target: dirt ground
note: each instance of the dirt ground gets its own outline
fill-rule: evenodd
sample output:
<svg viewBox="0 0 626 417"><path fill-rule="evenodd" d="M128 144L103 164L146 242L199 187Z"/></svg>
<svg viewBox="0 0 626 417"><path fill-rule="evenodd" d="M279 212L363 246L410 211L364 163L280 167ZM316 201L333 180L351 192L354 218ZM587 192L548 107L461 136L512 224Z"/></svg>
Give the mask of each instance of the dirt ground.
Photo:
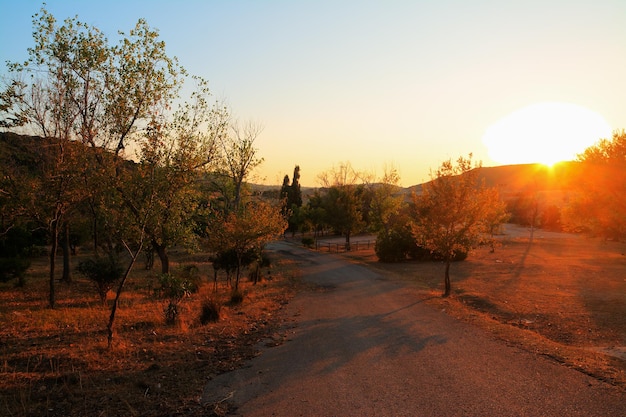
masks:
<svg viewBox="0 0 626 417"><path fill-rule="evenodd" d="M155 271L145 271L138 265L126 288L120 303L113 348L107 350L105 329L110 309L101 305L91 284L76 273L72 284L58 283L58 306L53 310L46 308L47 295L46 258L37 260L30 271L26 288L15 288L12 283L0 284L0 414L10 416L207 416L224 414L214 405L201 405L200 396L208 378L239 367L258 353L260 344L280 344L285 336L281 332L282 308L300 288L296 267L274 254L272 269L256 287L245 279L241 283L246 296L242 304L228 304L230 292L222 281L217 296L212 291L212 270L204 255L174 254L174 269L187 264L197 264L204 281L200 291L182 302L181 320L177 326L165 326L163 316L164 301L154 298ZM488 248L479 248L465 261L452 264L452 296L442 299L443 264L410 262L387 264L378 262L372 248L341 254L356 262L365 263L388 277L416 287L421 297L434 307L485 330L507 343L548 357L626 390L626 360L623 356L626 344L626 244L569 235L565 237L537 231L531 243L525 229L510 229L492 254ZM222 305L220 322L203 325L199 321L201 302L212 297L218 299Z"/></svg>
<svg viewBox="0 0 626 417"><path fill-rule="evenodd" d="M505 235L499 236L499 242L493 253L486 247L475 250L465 261L451 265L452 296L442 299L444 264L409 262L390 264L378 262L373 250L343 254L359 262L363 262L392 279L409 283L418 287L429 303L456 317L486 329L507 342L552 358L562 363L626 389L626 243L536 230L531 242L529 230L510 226Z"/></svg>

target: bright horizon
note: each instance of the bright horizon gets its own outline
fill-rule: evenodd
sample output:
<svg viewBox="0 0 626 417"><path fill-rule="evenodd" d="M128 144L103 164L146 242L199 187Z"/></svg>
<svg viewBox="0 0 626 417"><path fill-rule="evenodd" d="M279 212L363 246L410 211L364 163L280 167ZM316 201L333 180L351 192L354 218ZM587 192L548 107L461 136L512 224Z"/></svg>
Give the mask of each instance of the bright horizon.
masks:
<svg viewBox="0 0 626 417"><path fill-rule="evenodd" d="M626 53L626 2L621 0L493 2L483 1L400 2L324 1L118 1L47 0L47 9L60 21L73 16L102 30L114 44L118 30L128 32L139 18L145 18L150 26L158 29L169 56L176 56L189 73L208 79L215 98L227 100L238 120L254 120L265 127L256 144L265 161L252 180L280 186L285 173L291 177L295 165L300 165L302 186L318 186L316 175L348 160L357 170L381 173L385 164L398 167L403 187L423 183L442 161L472 153L485 166L504 165L506 159L515 156L517 163L544 162L572 158L612 130L626 128ZM32 15L40 10L42 1L3 2L0 18L0 74L6 74L5 61L24 61L32 44Z"/></svg>

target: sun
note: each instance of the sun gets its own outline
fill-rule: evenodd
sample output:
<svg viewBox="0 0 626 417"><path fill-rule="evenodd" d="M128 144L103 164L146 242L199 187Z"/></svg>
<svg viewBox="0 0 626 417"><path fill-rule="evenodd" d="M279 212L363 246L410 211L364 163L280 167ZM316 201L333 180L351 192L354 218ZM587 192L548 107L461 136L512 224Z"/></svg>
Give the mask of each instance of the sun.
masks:
<svg viewBox="0 0 626 417"><path fill-rule="evenodd" d="M596 143L599 139L611 137L611 128L604 118L598 114L586 108L569 103L550 102L534 104L516 111L504 117L487 129L482 139L488 149L489 155L494 161L503 164L541 163L550 166L557 162L573 160L588 147Z"/></svg>

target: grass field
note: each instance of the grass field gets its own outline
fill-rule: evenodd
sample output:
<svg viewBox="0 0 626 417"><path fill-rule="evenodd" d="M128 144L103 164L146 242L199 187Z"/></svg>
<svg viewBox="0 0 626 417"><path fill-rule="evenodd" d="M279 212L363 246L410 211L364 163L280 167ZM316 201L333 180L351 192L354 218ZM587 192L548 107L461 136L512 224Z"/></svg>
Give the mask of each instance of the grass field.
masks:
<svg viewBox="0 0 626 417"><path fill-rule="evenodd" d="M122 295L114 328L113 346L108 350L106 329L113 292L109 293L108 306L102 306L92 283L76 273L71 284L57 283L57 308L46 308L48 287L46 258L36 259L27 278L27 287L16 288L10 283L0 285L0 415L13 416L160 416L164 415L207 416L215 412L199 402L207 378L236 368L258 353L258 343L281 343L282 337L279 332L280 311L294 292L294 272L287 262L275 259L269 273L266 269L262 282L255 285L243 278L240 287L245 295L243 303L234 305L229 304L231 291L221 280L217 294L213 292L213 270L205 255L188 256L174 253L174 270L189 264L198 265L203 282L198 292L183 300L178 325L165 325L164 310L167 302L154 297L157 271L147 271L138 264ZM213 298L221 304L221 318L218 322L201 325L200 318L202 301ZM86 256L80 255L75 263Z"/></svg>
<svg viewBox="0 0 626 417"><path fill-rule="evenodd" d="M157 271L146 271L138 264L121 298L112 349L107 349L106 326L111 306L102 306L91 283L75 273L72 284L58 283L57 309L47 309L47 258L36 259L27 278L27 287L17 288L11 283L0 284L0 416L68 416L167 415L196 416L219 415L220 411L198 401L207 378L238 367L258 353L259 344L281 344L285 336L281 328L283 307L298 289L298 272L292 264L274 254L271 271L256 287L243 278L244 302L236 305L229 305L230 291L222 281L216 295L212 289L212 269L204 255L172 254L175 270L189 264L197 265L204 283L199 291L183 301L179 324L172 326L165 325L163 311L167 302L154 297ZM536 231L532 242L523 230L502 236L494 253L487 248L478 249L465 261L451 265L452 296L442 299L443 264L409 262L390 264L378 263L372 248L341 255L374 268L393 280L413 286L429 304L490 333L512 345L534 352L611 383L619 390L626 390L626 359L623 355L626 342L626 244ZM203 325L199 321L202 301L215 298L222 306L220 322Z"/></svg>

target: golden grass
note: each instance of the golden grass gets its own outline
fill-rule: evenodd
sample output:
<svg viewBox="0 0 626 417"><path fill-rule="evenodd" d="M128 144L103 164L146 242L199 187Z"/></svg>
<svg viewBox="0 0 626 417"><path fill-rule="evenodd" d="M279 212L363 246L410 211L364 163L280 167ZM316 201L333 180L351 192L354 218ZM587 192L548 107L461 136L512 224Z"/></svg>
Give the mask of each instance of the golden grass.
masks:
<svg viewBox="0 0 626 417"><path fill-rule="evenodd" d="M102 306L93 285L76 273L71 284L57 283L57 308L47 309L48 280L46 258L37 259L29 272L26 288L16 288L10 282L0 285L0 407L5 415L170 415L182 412L186 415L206 415L206 411L199 398L207 377L235 368L256 353L257 345L276 331L282 307L293 293L294 283L289 265L275 257L271 275L255 286L243 278L240 285L246 296L242 304L234 306L228 304L230 290L221 282L217 293L213 292L213 272L205 257L195 256L203 283L198 292L182 300L178 325L165 326L163 310L167 302L154 297L157 271L145 271L140 264L133 272L121 297L114 328L113 348L108 350L106 327L109 318L112 292L106 306ZM223 303L220 321L202 326L199 319L201 302L209 296ZM191 260L186 254L176 254L173 270ZM74 264L88 255L80 255Z"/></svg>

